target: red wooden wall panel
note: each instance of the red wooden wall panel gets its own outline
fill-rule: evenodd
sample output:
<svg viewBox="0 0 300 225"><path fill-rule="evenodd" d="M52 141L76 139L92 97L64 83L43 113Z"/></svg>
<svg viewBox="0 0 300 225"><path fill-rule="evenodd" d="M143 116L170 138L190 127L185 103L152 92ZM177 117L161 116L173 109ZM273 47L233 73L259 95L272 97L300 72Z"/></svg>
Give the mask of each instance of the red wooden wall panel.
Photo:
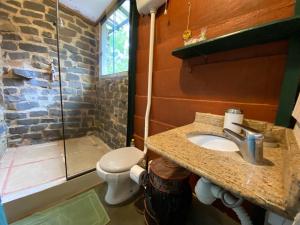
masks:
<svg viewBox="0 0 300 225"><path fill-rule="evenodd" d="M287 41L276 42L218 53L202 57L197 57L183 61L171 55L172 50L183 45L181 37L187 22L187 0L170 0L168 15L163 15L163 10L159 10L156 23L155 50L153 85L153 91L150 127L150 135L151 135L193 122L196 111L223 115L226 108L233 107L239 107L244 111L246 118L256 119L265 121L274 122L278 107L279 95L286 62L288 45ZM207 26L207 37L211 38L275 20L294 16L294 0L190 0L192 3L191 22L190 26L196 36L202 28ZM146 105L147 81L150 20L149 16L140 17L138 31L137 68L135 105L134 130L137 148L143 149L144 116ZM255 211L250 209L255 206L246 203L248 211L252 217ZM156 154L149 152L149 158L156 158ZM232 212L224 210L231 216ZM219 204L218 208L225 210Z"/></svg>
<svg viewBox="0 0 300 225"><path fill-rule="evenodd" d="M288 45L287 41L283 41L254 46L210 55L205 57L198 57L186 60L181 60L171 55L172 50L183 45L181 37L183 31L186 27L187 9L187 0L170 0L168 15L163 15L163 10L158 11L156 25L154 70L153 81L153 102L151 112L150 135L192 122L194 118L195 112L208 112L222 115L225 109L232 107L240 107L248 118L274 122L277 111L280 90L285 68ZM227 0L223 1L215 0L191 0L192 4L191 21L191 28L196 36L203 27L207 27L207 37L209 38L225 34L274 20L290 17L294 14L294 0ZM149 40L149 16L144 16L139 19L138 36L136 94L135 125L135 136L138 140L139 145L142 149L144 123L143 122L146 104L148 60Z"/></svg>

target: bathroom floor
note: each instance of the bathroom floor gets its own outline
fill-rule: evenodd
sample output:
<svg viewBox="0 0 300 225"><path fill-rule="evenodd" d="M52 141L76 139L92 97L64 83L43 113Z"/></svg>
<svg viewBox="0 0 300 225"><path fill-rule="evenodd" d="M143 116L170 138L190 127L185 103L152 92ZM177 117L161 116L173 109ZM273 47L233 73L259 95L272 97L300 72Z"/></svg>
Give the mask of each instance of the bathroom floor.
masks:
<svg viewBox="0 0 300 225"><path fill-rule="evenodd" d="M29 146L25 146L14 148L9 148L3 157L0 161L0 195L4 203L19 198L38 192L54 186L66 181L64 156L63 151L63 141L57 141L48 143ZM95 168L96 163L102 155L109 151L109 149L102 140L94 136L87 136L83 137L66 140L68 176L72 176L79 173Z"/></svg>
<svg viewBox="0 0 300 225"><path fill-rule="evenodd" d="M95 188L95 189L99 196L101 201L104 205L110 217L111 221L108 225L145 225L144 219L144 215L138 213L134 205L134 201L129 202L120 206L110 206L106 204L105 205L104 196L107 188L106 184L101 184ZM198 200L194 199L192 205L190 213L186 225L200 225L198 224L205 225L237 225L240 224L234 221L225 214L221 212L212 206L208 206L201 204Z"/></svg>
<svg viewBox="0 0 300 225"><path fill-rule="evenodd" d="M144 221L144 215L141 213L139 213L135 206L135 201L142 197L142 190L133 198L125 203L121 204L122 205L113 206L106 204L104 199L107 188L107 183L102 183L98 185L93 187L97 194L104 207L109 215L110 221L108 225L147 225ZM194 197L192 204L188 217L188 219L185 225L238 225L239 223L235 222L225 214L220 211L212 206L207 206L202 204ZM61 198L55 203L49 203L47 200L48 207L42 205L40 210L42 211L54 206L81 193L76 192L78 194L69 197ZM11 205L7 207L14 211L16 209L20 211L19 207ZM27 216L40 211L35 209L34 211L27 212L25 213ZM38 192L35 196L30 199L27 199L27 203L31 201L39 196ZM16 222L10 214L12 222ZM17 215L20 218L24 219L24 216ZM90 188L83 190L88 192ZM51 191L47 193L51 196ZM20 200L24 205L24 201ZM58 190L55 186L54 189ZM59 190L63 190L61 187Z"/></svg>

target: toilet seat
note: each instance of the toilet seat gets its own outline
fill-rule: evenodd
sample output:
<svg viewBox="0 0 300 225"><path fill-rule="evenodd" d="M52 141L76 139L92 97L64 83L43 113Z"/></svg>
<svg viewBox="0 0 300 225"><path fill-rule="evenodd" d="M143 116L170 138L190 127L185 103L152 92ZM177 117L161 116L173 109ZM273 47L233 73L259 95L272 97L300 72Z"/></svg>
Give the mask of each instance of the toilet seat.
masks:
<svg viewBox="0 0 300 225"><path fill-rule="evenodd" d="M140 150L134 147L124 147L126 148L122 148L114 150L106 154L100 159L99 164L100 168L105 171L109 173L119 173L127 171L129 171L131 167L139 163L144 157L144 153Z"/></svg>

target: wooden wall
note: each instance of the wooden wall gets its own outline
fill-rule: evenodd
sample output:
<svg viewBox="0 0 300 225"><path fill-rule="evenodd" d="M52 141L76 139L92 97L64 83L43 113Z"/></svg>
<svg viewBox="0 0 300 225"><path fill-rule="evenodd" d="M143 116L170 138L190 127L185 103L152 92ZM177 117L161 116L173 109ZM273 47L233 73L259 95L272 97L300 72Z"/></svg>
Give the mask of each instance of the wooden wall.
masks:
<svg viewBox="0 0 300 225"><path fill-rule="evenodd" d="M274 122L278 107L279 95L286 62L288 41L282 41L230 51L181 61L171 55L172 50L183 45L182 33L186 27L188 9L187 0L170 0L168 15L163 15L162 10L158 12L157 18L153 87L153 101L151 113L150 135L190 123L194 120L195 112L205 112L223 115L225 109L231 107L240 107L244 112L246 117L265 121ZM191 28L194 35L198 35L202 27L207 27L207 37L211 38L275 20L289 17L294 15L295 1L289 0L191 0L192 5L191 20ZM138 31L137 72L136 82L135 135L136 143L139 148L143 148L144 118L146 103L149 38L149 16L140 17Z"/></svg>

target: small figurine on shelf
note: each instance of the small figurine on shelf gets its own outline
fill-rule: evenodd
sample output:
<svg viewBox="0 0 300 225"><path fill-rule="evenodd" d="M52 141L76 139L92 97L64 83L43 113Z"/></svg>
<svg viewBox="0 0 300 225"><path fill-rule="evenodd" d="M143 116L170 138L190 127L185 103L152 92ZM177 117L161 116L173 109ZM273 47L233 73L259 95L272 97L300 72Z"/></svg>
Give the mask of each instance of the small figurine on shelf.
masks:
<svg viewBox="0 0 300 225"><path fill-rule="evenodd" d="M196 43L206 40L206 34L207 28L205 28L207 27L203 28L202 27L201 32L199 36L195 38L191 38L187 40L184 41L184 44L185 46Z"/></svg>

